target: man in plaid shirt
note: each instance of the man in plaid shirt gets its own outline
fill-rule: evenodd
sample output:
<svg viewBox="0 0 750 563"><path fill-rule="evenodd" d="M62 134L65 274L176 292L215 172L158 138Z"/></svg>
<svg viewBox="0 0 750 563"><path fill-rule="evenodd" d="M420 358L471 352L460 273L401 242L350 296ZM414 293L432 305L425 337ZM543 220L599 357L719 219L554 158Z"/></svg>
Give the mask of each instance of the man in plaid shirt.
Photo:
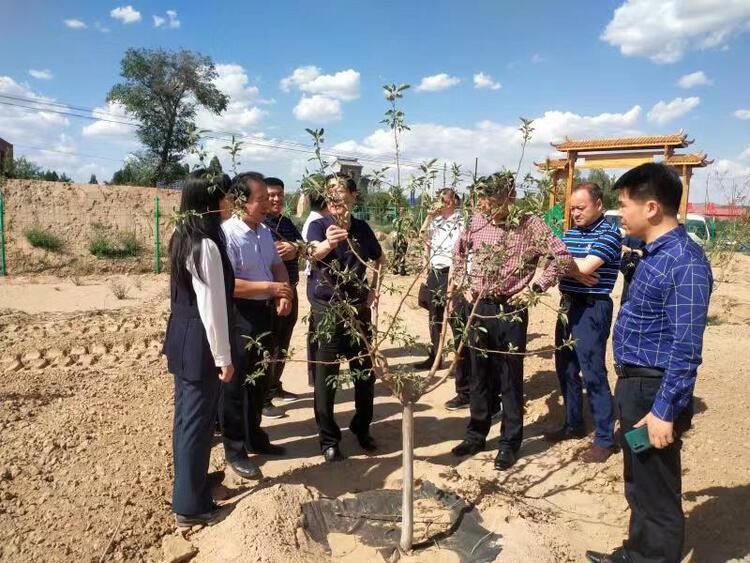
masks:
<svg viewBox="0 0 750 563"><path fill-rule="evenodd" d="M564 244L552 232L540 218L531 214L516 216L510 211L515 199L514 175L509 172L499 172L481 179L475 186L478 209L456 245L449 292L460 291L464 293L469 304L469 313L475 305L475 317L469 330L468 339L472 364L470 387L470 418L465 439L451 451L457 456L473 455L484 449L491 422L492 378L499 378L502 397L502 415L500 445L495 464L496 469L505 470L515 464L522 440L523 428L523 355L526 350L528 315L527 297L532 293L543 293L568 272L572 259ZM533 280L541 258L550 258L538 278Z"/></svg>

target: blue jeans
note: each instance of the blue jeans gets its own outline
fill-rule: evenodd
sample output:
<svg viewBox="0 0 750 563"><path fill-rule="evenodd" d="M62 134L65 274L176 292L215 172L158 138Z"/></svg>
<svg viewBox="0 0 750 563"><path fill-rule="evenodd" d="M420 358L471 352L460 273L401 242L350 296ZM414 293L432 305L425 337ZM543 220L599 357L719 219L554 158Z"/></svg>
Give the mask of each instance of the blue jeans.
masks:
<svg viewBox="0 0 750 563"><path fill-rule="evenodd" d="M555 364L566 411L566 427L573 431L580 431L584 429L582 389L585 385L595 425L595 445L607 448L614 447L614 424L613 401L605 364L607 343L610 333L613 310L613 304L609 297L564 294L562 298L562 308L567 311L568 323L564 325L559 319L556 328L556 343ZM572 336L576 341L573 349L559 349L563 342Z"/></svg>

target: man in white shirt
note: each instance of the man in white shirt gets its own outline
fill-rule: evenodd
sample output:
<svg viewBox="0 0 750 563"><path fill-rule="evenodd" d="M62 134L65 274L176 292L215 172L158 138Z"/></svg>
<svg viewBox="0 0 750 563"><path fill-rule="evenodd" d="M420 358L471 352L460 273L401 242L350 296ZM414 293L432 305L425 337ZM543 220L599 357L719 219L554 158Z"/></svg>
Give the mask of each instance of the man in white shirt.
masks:
<svg viewBox="0 0 750 563"><path fill-rule="evenodd" d="M268 436L260 427L267 380L267 366L263 366L263 354L273 349L271 330L272 306L280 317L288 315L291 309L292 290L286 269L278 253L269 228L262 223L268 210L268 191L262 175L254 171L235 176L232 188L235 195L243 200L244 218L231 217L222 226L226 239L227 253L235 274L234 304L235 308L235 336L238 340L238 349L244 350L244 357L237 362L237 377L224 387L222 416L223 443L227 462L234 471L244 478L255 478L260 471L247 457L249 451L282 456L284 448L270 443ZM252 346L248 349L249 338L257 341L263 347Z"/></svg>
<svg viewBox="0 0 750 563"><path fill-rule="evenodd" d="M431 348L428 358L415 366L419 369L431 369L437 354L442 354L437 348L443 324L449 272L453 262L454 249L464 227L464 221L460 208L460 198L453 188L444 188L439 194L438 207L428 215L420 231L421 236L427 242L427 254L428 268L426 284L431 295L429 313ZM446 403L446 408L453 410L469 407L469 384L470 360L465 346L457 366L455 381L457 395ZM459 316L463 314L463 308L459 307L450 317L450 323L455 337L460 331Z"/></svg>

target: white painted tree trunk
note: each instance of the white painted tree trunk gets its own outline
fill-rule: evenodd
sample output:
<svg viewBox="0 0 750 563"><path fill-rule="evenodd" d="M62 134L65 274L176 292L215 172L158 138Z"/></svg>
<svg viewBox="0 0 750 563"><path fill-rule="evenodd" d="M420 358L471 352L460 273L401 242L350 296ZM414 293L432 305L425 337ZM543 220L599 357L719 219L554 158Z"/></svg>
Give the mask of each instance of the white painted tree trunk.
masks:
<svg viewBox="0 0 750 563"><path fill-rule="evenodd" d="M414 450L414 404L410 402L403 406L402 423L402 457L403 467L402 490L402 522L400 546L404 552L408 552L412 549L414 520L413 510L414 504L414 476L413 472Z"/></svg>

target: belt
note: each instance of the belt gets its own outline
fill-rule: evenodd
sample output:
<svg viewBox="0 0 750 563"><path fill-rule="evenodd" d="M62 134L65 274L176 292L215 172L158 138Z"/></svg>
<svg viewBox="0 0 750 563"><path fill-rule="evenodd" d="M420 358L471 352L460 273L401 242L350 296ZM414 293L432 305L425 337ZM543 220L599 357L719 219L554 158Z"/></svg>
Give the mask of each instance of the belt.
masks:
<svg viewBox="0 0 750 563"><path fill-rule="evenodd" d="M591 304L596 301L612 300L609 294L594 294L582 293L562 292L562 297L568 299L572 302L586 302L587 304Z"/></svg>
<svg viewBox="0 0 750 563"><path fill-rule="evenodd" d="M248 309L264 309L270 306L273 302L269 299L259 300L238 298L234 300L236 305L239 310Z"/></svg>
<svg viewBox="0 0 750 563"><path fill-rule="evenodd" d="M615 372L619 378L659 378L663 377L664 369L639 366L615 364Z"/></svg>
<svg viewBox="0 0 750 563"><path fill-rule="evenodd" d="M447 267L430 267L431 270L437 272L442 273L446 272L450 270L450 266L445 266Z"/></svg>

